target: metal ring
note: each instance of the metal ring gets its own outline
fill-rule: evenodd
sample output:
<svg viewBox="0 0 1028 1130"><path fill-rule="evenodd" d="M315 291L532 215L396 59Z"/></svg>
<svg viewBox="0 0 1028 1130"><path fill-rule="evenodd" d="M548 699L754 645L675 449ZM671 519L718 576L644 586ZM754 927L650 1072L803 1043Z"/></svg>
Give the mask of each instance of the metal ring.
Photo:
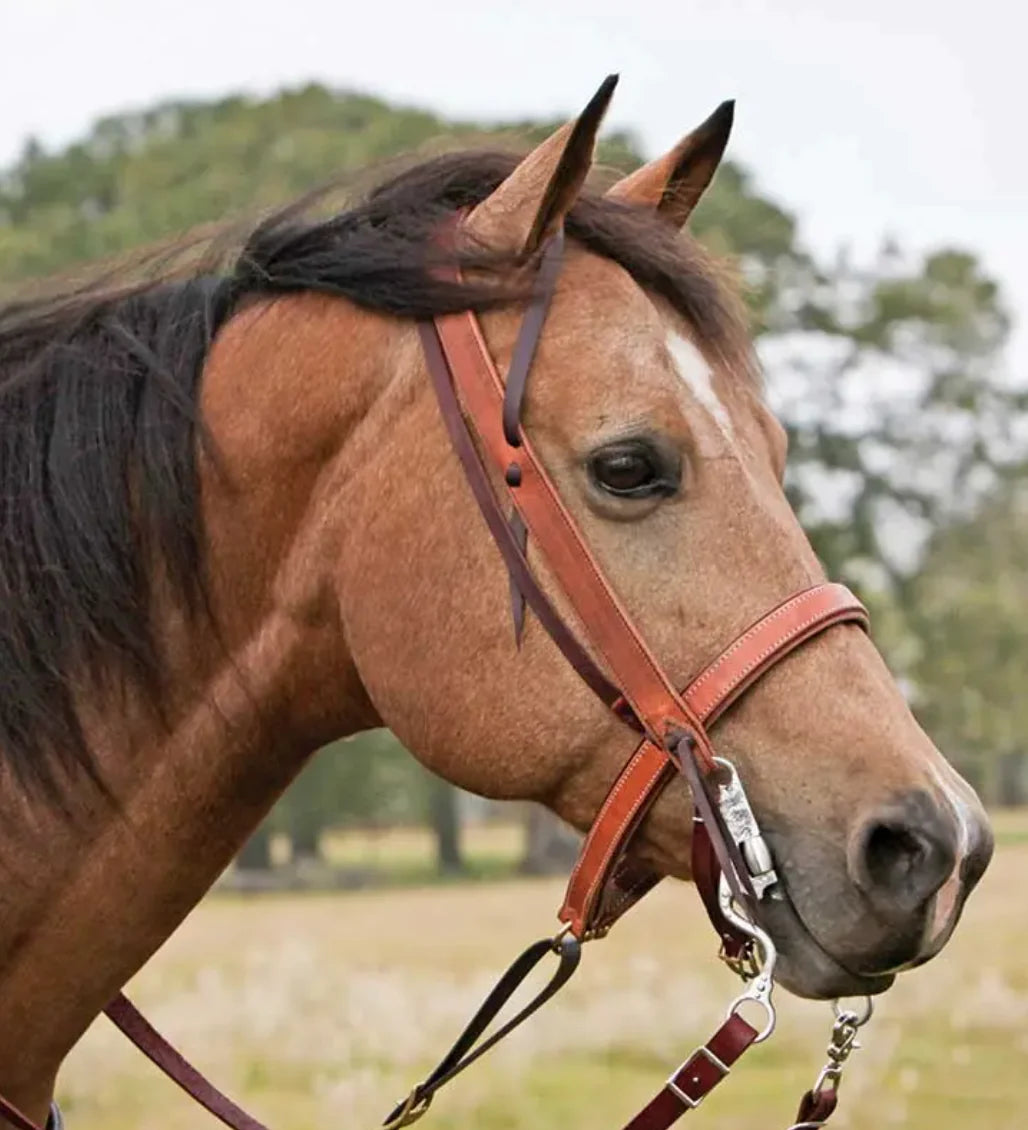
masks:
<svg viewBox="0 0 1028 1130"><path fill-rule="evenodd" d="M382 1130L398 1130L411 1125L420 1119L428 1110L434 1097L431 1093L423 1097L419 1097L420 1084L410 1092L395 1116L391 1118L382 1124Z"/></svg>
<svg viewBox="0 0 1028 1130"><path fill-rule="evenodd" d="M764 1027L753 1040L754 1044L762 1043L772 1035L776 1025L776 1012L774 1006L768 997L751 994L744 994L733 1002L728 1011L728 1017L735 1015L741 1015L740 1010L741 1006L748 1002L752 1002L760 1006L766 1011L767 1021Z"/></svg>
<svg viewBox="0 0 1028 1130"><path fill-rule="evenodd" d="M762 971L772 977L777 961L777 949L770 935L758 925L751 921L736 904L723 871L719 878L718 893L719 909L728 922L743 934L752 939L760 950Z"/></svg>
<svg viewBox="0 0 1028 1130"><path fill-rule="evenodd" d="M838 998L832 1001L832 1009L835 1019L840 1021L845 1013L853 1017L852 1023L858 1028L864 1025L872 1018L874 1011L874 1002L870 996L865 996L862 1014L851 1012L842 1008Z"/></svg>
<svg viewBox="0 0 1028 1130"><path fill-rule="evenodd" d="M558 949L561 942L572 930L572 922L564 922L550 941L554 949Z"/></svg>
<svg viewBox="0 0 1028 1130"><path fill-rule="evenodd" d="M733 780L738 781L738 773L733 763L727 759L716 755L712 760L714 765L726 771L728 776L727 784L731 784Z"/></svg>

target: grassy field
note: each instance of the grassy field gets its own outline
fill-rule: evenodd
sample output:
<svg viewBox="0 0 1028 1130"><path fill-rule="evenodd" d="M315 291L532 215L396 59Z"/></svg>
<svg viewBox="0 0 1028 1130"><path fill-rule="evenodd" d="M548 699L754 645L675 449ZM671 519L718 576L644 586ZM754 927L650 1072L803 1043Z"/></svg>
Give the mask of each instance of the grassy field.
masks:
<svg viewBox="0 0 1028 1130"><path fill-rule="evenodd" d="M223 895L210 897L130 987L131 994L157 1024L223 1087L276 1130L376 1127L391 1103L441 1054L507 961L527 942L551 929L562 884L549 881L512 881L414 890L251 898ZM719 1018L736 984L714 959L711 934L689 889L666 883L604 940L587 947L581 972L560 997L443 1094L422 1126L458 1130L617 1130ZM839 1130L879 1130L892 1126L931 1130L1022 1130L1028 1123L1028 964L1024 959L1028 922L1028 813L999 818L998 856L950 948L934 963L905 977L884 1000L847 1075L841 1109L831 1124ZM179 1130L214 1125L101 1019L68 1061L59 1082L59 1093L73 1130ZM780 1030L687 1124L719 1130L783 1130L822 1059L829 1026L828 1009L782 995Z"/></svg>
<svg viewBox="0 0 1028 1130"><path fill-rule="evenodd" d="M428 828L401 828L381 832L345 831L323 836L321 847L327 863L333 867L363 869L389 884L417 881L434 881L436 868L434 835ZM467 866L473 875L480 877L513 872L523 852L523 829L520 823L475 824L465 828L462 837L462 851Z"/></svg>

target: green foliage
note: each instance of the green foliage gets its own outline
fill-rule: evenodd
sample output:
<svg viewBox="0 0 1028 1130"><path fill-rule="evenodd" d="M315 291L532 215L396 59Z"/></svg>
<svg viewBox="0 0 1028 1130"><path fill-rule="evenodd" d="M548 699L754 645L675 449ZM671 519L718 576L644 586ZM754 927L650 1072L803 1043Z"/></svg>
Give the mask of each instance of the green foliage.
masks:
<svg viewBox="0 0 1028 1130"><path fill-rule="evenodd" d="M212 102L173 102L100 120L84 140L49 154L30 139L19 162L0 179L0 279L8 281L49 273L84 261L103 258L237 215L277 205L327 182L382 163L448 136L450 145L458 140L506 144L543 135L548 126L528 123L503 128L466 122L448 122L422 110L392 107L375 98L312 84L262 101L235 96ZM640 161L628 135L616 134L604 143L601 158L619 167L632 167Z"/></svg>
<svg viewBox="0 0 1028 1130"><path fill-rule="evenodd" d="M377 729L332 743L317 753L292 787L272 818L274 828L288 833L293 841L309 851L315 848L318 831L327 827L381 827L425 822L430 798L428 775L388 730Z"/></svg>
<svg viewBox="0 0 1028 1130"><path fill-rule="evenodd" d="M1024 799L1015 782L1003 776L1004 765L1020 771L1028 752L1028 697L1024 693L1028 640L1028 492L1022 483L1004 487L970 519L941 528L931 540L922 567L913 582L911 608L915 619L917 646L909 667L918 689L917 706L921 718L943 747L969 772L991 800L1004 800L1011 791Z"/></svg>
<svg viewBox="0 0 1028 1130"><path fill-rule="evenodd" d="M720 167L711 190L705 195L690 222L693 233L716 253L733 257L739 262L746 285L746 294L757 335L771 330L779 316L777 310L778 296L784 292L797 274L807 272L808 258L797 246L796 219L756 189L751 174L729 160Z"/></svg>
<svg viewBox="0 0 1028 1130"><path fill-rule="evenodd" d="M830 573L861 583L870 582L901 599L926 537L938 526L972 510L999 481L1023 469L1026 453L1016 434L1028 402L1028 391L999 379L996 363L1010 325L996 285L971 254L943 250L912 261L888 245L869 268L855 265L842 255L829 269L812 266L793 275L772 301L772 332L763 344L770 361L770 392L791 434L789 493Z"/></svg>

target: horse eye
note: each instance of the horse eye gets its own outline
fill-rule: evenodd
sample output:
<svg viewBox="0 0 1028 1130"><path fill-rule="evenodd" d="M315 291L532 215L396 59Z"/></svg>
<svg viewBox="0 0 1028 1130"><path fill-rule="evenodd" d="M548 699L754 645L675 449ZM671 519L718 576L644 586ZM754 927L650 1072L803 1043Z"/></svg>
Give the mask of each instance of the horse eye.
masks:
<svg viewBox="0 0 1028 1130"><path fill-rule="evenodd" d="M635 442L612 445L594 453L589 462L589 469L594 482L606 492L617 497L640 498L673 493L677 485L667 473L660 456L647 444Z"/></svg>

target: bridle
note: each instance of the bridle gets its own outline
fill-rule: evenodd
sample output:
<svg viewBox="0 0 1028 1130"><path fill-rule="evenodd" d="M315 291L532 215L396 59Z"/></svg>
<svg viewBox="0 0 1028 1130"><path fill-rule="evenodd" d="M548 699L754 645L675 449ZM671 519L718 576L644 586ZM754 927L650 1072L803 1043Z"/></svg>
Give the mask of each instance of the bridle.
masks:
<svg viewBox="0 0 1028 1130"><path fill-rule="evenodd" d="M770 1037L776 1021L772 1001L776 949L760 923L761 902L782 895L773 860L733 766L716 755L706 730L749 688L786 655L829 628L846 622L868 627L867 611L846 587L824 583L790 595L728 645L680 694L673 686L608 583L521 425L521 411L531 365L562 266L563 236L559 231L545 246L505 381L495 368L475 313L467 311L420 323L418 329L442 418L474 497L508 569L516 638L520 644L527 605L589 688L642 739L613 784L583 844L559 912L560 932L533 944L513 962L437 1068L391 1111L383 1127L398 1130L423 1116L437 1091L536 1011L568 981L580 963L582 943L605 936L620 917L661 880L660 874L631 861L625 851L652 804L673 775L683 774L694 798L692 860L694 881L721 942L721 956L747 983L713 1036L685 1060L624 1130L664 1130L705 1098L749 1047ZM104 1011L132 1042L196 1100L234 1130L266 1129L207 1081L119 994ZM801 1103L793 1130L821 1128L835 1109L843 1065L871 1013L870 1000L861 1015L835 1006L828 1062ZM522 1010L482 1041L485 1030L531 971L551 953L559 965L544 988ZM589 639L589 651L574 635L537 582L526 556L530 536ZM0 1115L20 1130L41 1129L0 1095ZM763 1012L759 1028L744 1017L743 1009L755 1004ZM47 1128L61 1130L60 1114L54 1104Z"/></svg>

